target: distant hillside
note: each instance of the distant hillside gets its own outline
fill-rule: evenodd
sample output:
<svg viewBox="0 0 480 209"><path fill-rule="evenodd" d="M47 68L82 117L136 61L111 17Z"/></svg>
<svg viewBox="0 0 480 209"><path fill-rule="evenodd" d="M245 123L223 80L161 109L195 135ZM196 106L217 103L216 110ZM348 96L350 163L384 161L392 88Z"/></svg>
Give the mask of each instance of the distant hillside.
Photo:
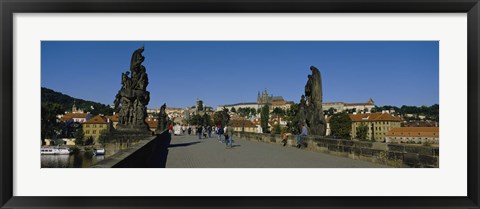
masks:
<svg viewBox="0 0 480 209"><path fill-rule="evenodd" d="M50 89L42 87L41 90L41 100L42 104L45 103L55 103L61 105L64 111L71 111L74 101L77 108L82 109L86 112L90 112L94 115L101 114L107 115L111 115L114 111L110 106L95 102L91 101L87 101L82 99L74 98L68 95L60 93Z"/></svg>

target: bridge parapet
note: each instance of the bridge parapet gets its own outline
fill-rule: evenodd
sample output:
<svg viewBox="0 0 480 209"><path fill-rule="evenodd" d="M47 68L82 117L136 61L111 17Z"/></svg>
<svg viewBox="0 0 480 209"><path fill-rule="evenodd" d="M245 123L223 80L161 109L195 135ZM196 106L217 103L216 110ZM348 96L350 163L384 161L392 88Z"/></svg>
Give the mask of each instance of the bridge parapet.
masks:
<svg viewBox="0 0 480 209"><path fill-rule="evenodd" d="M361 160L397 167L414 167L435 168L439 168L439 147L434 147L404 144L392 144L375 142L347 140L343 139L336 139L314 136L308 136L303 138L303 147L307 150L325 153L340 156L347 157L352 159ZM252 141L257 141L267 143L281 143L282 139L279 134L266 134L258 133L236 132L233 138L237 137ZM287 137L287 144L294 147L297 143L297 135L292 135Z"/></svg>
<svg viewBox="0 0 480 209"><path fill-rule="evenodd" d="M118 152L104 160L92 166L92 168L165 168L168 152L168 148L170 144L171 138L169 131L165 131L160 134L154 135L139 141L139 142L124 150Z"/></svg>

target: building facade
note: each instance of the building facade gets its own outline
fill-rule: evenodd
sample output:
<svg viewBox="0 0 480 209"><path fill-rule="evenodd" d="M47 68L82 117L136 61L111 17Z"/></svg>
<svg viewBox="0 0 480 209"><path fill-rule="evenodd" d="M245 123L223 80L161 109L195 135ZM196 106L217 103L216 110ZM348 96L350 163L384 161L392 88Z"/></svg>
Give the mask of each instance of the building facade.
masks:
<svg viewBox="0 0 480 209"><path fill-rule="evenodd" d="M243 132L256 133L257 131L257 126L250 121L245 119L238 119L234 120L230 120L229 122L229 126L231 126L235 132Z"/></svg>
<svg viewBox="0 0 480 209"><path fill-rule="evenodd" d="M370 113L371 111L375 106L373 99L370 98L366 103L354 103L334 102L328 102L322 103L322 108L325 112L325 110L329 110L331 108L335 110L335 112L341 112L349 110L356 110L353 112L360 113Z"/></svg>
<svg viewBox="0 0 480 209"><path fill-rule="evenodd" d="M367 140L373 140L379 142L384 142L387 134L391 129L400 127L401 119L384 112L382 113L377 113L355 114L351 114L349 115L352 122L352 130L351 128L352 139L357 139L358 137L357 132L357 128L363 125L366 125L368 129L367 136Z"/></svg>
<svg viewBox="0 0 480 209"><path fill-rule="evenodd" d="M97 141L99 137L103 131L110 132L112 128L112 124L110 119L104 116L98 115L83 123L82 124L83 131L86 139L90 138L91 137L93 138L95 143L99 143Z"/></svg>
<svg viewBox="0 0 480 209"><path fill-rule="evenodd" d="M272 110L276 108L287 109L294 103L291 101L285 101L283 97L281 96L277 96L269 95L266 89L262 93L258 92L257 98L257 102L250 102L231 104L218 106L216 110L216 111L220 111L224 108L227 108L229 111L232 107L236 109L241 108L253 108L256 110L261 109L263 106L268 104L270 107L270 111L274 111Z"/></svg>
<svg viewBox="0 0 480 209"><path fill-rule="evenodd" d="M387 143L423 143L428 142L434 144L439 144L439 127L399 127L391 129L387 134L385 138Z"/></svg>

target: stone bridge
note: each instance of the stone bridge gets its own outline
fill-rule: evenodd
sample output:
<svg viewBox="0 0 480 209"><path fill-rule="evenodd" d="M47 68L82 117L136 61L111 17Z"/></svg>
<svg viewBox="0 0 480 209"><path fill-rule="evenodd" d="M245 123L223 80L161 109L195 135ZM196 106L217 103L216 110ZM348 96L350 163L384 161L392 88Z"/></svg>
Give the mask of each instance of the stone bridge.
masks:
<svg viewBox="0 0 480 209"><path fill-rule="evenodd" d="M212 138L204 138L200 139L195 135L190 135L170 136L166 131L160 135L155 136L145 140L139 144L128 149L120 152L93 166L97 168L116 167L131 167L135 168L150 167L183 168L360 168L389 167L386 165L359 160L350 159L346 157L311 151L304 149L300 149L289 145L283 146L279 143L267 143L239 138L238 135L233 137L234 142L232 148L226 148L225 143L218 142L218 136L212 133Z"/></svg>

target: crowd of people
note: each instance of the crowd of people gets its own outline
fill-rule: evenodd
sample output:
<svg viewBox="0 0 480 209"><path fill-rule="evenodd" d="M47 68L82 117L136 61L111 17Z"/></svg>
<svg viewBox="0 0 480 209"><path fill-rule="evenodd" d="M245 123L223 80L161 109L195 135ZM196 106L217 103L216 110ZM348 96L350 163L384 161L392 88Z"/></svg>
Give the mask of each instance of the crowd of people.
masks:
<svg viewBox="0 0 480 209"><path fill-rule="evenodd" d="M218 143L225 143L226 148L233 148L233 137L234 129L230 126L225 126L223 127L219 125L215 126L192 126L188 125L188 126L183 125L183 126L178 125L174 126L170 125L168 128L170 133L176 135L180 135L181 132L184 136L187 132L188 135L197 135L199 140L203 139L212 138L212 132L218 135ZM297 148L301 148L303 139L305 137L308 135L308 129L304 123L302 126L302 131L297 137ZM287 143L287 137L292 134L282 134L282 140L281 142L285 147Z"/></svg>
<svg viewBox="0 0 480 209"><path fill-rule="evenodd" d="M216 134L218 137L218 142L221 143L225 143L227 149L228 148L232 148L233 146L233 134L234 130L232 127L228 126L219 126L221 125L213 126L195 126L187 125L189 126L182 125L184 126L177 125L173 126L171 124L168 128L170 133L176 135L185 134L198 136L199 140L203 139L212 138L212 132Z"/></svg>

